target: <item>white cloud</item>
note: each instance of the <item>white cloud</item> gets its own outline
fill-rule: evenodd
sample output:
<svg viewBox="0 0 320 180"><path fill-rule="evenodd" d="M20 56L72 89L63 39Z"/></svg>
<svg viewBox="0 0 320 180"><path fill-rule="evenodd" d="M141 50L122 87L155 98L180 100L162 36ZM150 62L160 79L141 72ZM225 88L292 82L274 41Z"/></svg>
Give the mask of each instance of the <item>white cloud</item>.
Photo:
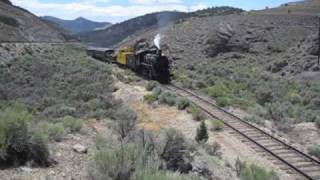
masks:
<svg viewBox="0 0 320 180"><path fill-rule="evenodd" d="M146 5L157 4L177 4L181 3L181 0L129 0L131 3L136 4L142 4Z"/></svg>
<svg viewBox="0 0 320 180"><path fill-rule="evenodd" d="M39 16L49 15L64 19L72 19L76 18L80 16L85 17L89 19L103 21L108 21L113 23L149 13L170 10L182 11L186 12L190 10L196 10L205 8L206 6L202 4L197 4L199 5L189 7L179 3L181 0L134 0L137 1L144 1L145 3L154 1L161 2L161 3L151 5L147 4L135 4L124 6L116 5L112 5L98 6L93 2L108 2L111 0L86 0L70 3L45 3L38 0L11 0L14 4L22 7L27 9L35 14Z"/></svg>
<svg viewBox="0 0 320 180"><path fill-rule="evenodd" d="M202 4L198 4L196 5L190 6L189 10L190 8L190 11L195 11L205 9L209 7L208 5Z"/></svg>

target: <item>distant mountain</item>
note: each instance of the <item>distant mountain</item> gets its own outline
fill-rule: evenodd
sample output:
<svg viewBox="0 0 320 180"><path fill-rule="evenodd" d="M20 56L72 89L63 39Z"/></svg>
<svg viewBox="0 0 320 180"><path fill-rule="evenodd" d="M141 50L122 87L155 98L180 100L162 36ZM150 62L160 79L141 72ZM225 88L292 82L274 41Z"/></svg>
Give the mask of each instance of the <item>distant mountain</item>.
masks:
<svg viewBox="0 0 320 180"><path fill-rule="evenodd" d="M110 24L112 23L104 22L97 22L86 19L82 17L72 20L65 20L50 16L45 16L41 18L52 22L53 22L70 31L75 34L85 32L92 31L98 28L106 28L112 25Z"/></svg>
<svg viewBox="0 0 320 180"><path fill-rule="evenodd" d="M51 26L33 14L22 8L15 6L13 6L9 0L0 0L0 42L9 41L28 41L28 42L32 41L37 42L41 41L60 42L65 41L63 33L57 29Z"/></svg>
<svg viewBox="0 0 320 180"><path fill-rule="evenodd" d="M138 17L125 21L121 23L115 24L108 28L104 30L100 30L83 33L80 34L81 39L90 43L97 46L105 46L105 47L114 45L119 42L138 31L150 28L151 27L159 27L159 28L168 24L176 21L183 18L187 17L188 15L187 13L172 11L165 11L163 12L153 13Z"/></svg>

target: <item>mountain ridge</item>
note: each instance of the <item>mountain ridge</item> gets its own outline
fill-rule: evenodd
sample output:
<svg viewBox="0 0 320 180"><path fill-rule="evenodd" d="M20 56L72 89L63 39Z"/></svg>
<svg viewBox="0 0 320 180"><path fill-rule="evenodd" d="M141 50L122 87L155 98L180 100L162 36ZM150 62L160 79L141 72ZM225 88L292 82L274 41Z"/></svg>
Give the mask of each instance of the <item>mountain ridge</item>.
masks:
<svg viewBox="0 0 320 180"><path fill-rule="evenodd" d="M43 21L35 15L24 9L20 7L12 5L10 1L5 0L1 0L0 3L0 42L27 41L37 42L41 41L56 42L64 42L65 40L62 32Z"/></svg>
<svg viewBox="0 0 320 180"><path fill-rule="evenodd" d="M107 22L98 22L87 19L83 17L79 17L75 19L71 20L66 20L51 16L44 16L40 18L56 23L59 25L63 28L68 30L74 34L86 32L91 31L93 31L98 28L106 28L112 25L111 23Z"/></svg>

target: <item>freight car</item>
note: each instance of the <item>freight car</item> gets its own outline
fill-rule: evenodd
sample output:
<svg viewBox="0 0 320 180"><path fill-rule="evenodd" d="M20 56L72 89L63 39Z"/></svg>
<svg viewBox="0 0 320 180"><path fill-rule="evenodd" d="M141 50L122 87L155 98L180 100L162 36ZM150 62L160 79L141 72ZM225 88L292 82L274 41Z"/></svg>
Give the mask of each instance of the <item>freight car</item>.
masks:
<svg viewBox="0 0 320 180"><path fill-rule="evenodd" d="M170 67L168 58L166 56L162 55L162 51L155 46L149 47L148 45L146 46L140 47L136 44L133 48L124 48L120 50L116 53L113 49L105 48L101 48L91 47L87 48L87 54L91 56L104 62L115 63L123 67L128 68L145 77L149 79L156 80L162 83L169 83L171 75L170 74Z"/></svg>

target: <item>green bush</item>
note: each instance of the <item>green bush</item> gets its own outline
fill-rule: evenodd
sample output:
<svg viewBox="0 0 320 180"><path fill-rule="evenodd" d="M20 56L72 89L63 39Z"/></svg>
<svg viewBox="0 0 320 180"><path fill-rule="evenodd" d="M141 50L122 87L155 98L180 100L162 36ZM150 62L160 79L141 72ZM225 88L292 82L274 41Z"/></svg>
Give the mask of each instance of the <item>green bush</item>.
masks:
<svg viewBox="0 0 320 180"><path fill-rule="evenodd" d="M273 171L268 171L264 169L263 168L253 164L251 165L246 164L248 163L242 162L238 159L237 160L235 165L237 173L241 180L279 180L279 178L275 172Z"/></svg>
<svg viewBox="0 0 320 180"><path fill-rule="evenodd" d="M188 111L192 114L193 119L197 121L201 121L201 120L205 119L205 115L204 114L200 108L194 105L191 105L189 109L188 107Z"/></svg>
<svg viewBox="0 0 320 180"><path fill-rule="evenodd" d="M50 166L49 153L47 147L47 135L39 132L34 129L30 129L33 120L33 116L29 110L23 105L16 104L0 110L0 167L14 166L19 165L23 165L28 162L32 162L33 165L42 166Z"/></svg>
<svg viewBox="0 0 320 180"><path fill-rule="evenodd" d="M124 106L119 107L113 115L113 119L115 120L114 127L114 129L120 137L122 139L123 139L129 135L131 131L135 128L137 116L137 114L132 110L128 107L123 105Z"/></svg>
<svg viewBox="0 0 320 180"><path fill-rule="evenodd" d="M264 121L259 116L255 115L247 115L249 116L245 116L244 119L247 121L262 125L265 125Z"/></svg>
<svg viewBox="0 0 320 180"><path fill-rule="evenodd" d="M146 90L151 91L158 86L158 83L155 81L149 81L146 86Z"/></svg>
<svg viewBox="0 0 320 180"><path fill-rule="evenodd" d="M216 131L221 131L223 129L224 123L220 120L215 119L211 121L213 130Z"/></svg>
<svg viewBox="0 0 320 180"><path fill-rule="evenodd" d="M308 150L309 154L314 156L320 159L320 144L316 145L315 145L308 148Z"/></svg>
<svg viewBox="0 0 320 180"><path fill-rule="evenodd" d="M71 116L68 116L64 117L62 121L65 129L66 129L67 132L72 133L78 132L82 129L83 125L83 121L81 119L77 119Z"/></svg>
<svg viewBox="0 0 320 180"><path fill-rule="evenodd" d="M135 168L137 158L139 154L138 150L139 148L131 144L115 149L105 149L101 150L95 154L94 159L89 169L89 178L93 180L103 180L108 179L115 180L130 179Z"/></svg>
<svg viewBox="0 0 320 180"><path fill-rule="evenodd" d="M149 104L151 104L156 101L157 101L157 96L156 96L153 94L148 94L144 96L144 101L145 101Z"/></svg>
<svg viewBox="0 0 320 180"><path fill-rule="evenodd" d="M137 173L136 178L135 180L194 180L201 179L197 177L193 177L186 175L182 175L182 174L165 171L163 171L155 169L150 169L144 169L140 172Z"/></svg>
<svg viewBox="0 0 320 180"><path fill-rule="evenodd" d="M217 105L221 107L225 107L230 105L231 103L230 104L230 99L226 97L217 97L216 100Z"/></svg>
<svg viewBox="0 0 320 180"><path fill-rule="evenodd" d="M162 93L162 89L158 87L157 87L152 90L152 94L156 96L158 98L161 93Z"/></svg>
<svg viewBox="0 0 320 180"><path fill-rule="evenodd" d="M182 110L187 108L188 106L189 108L190 102L187 98L178 98L176 104L179 110Z"/></svg>
<svg viewBox="0 0 320 180"><path fill-rule="evenodd" d="M219 151L221 150L221 145L215 142L212 144L204 144L204 148L207 153L212 156L217 156L219 157L223 154Z"/></svg>
<svg viewBox="0 0 320 180"><path fill-rule="evenodd" d="M198 143L208 142L207 141L209 137L208 135L206 123L203 121L202 121L198 129L197 128L197 133L195 139Z"/></svg>
<svg viewBox="0 0 320 180"><path fill-rule="evenodd" d="M61 141L64 135L65 135L65 131L63 123L55 123L55 124L43 121L44 122L39 122L36 127L39 132L40 134L40 131L43 135L47 135L50 140L59 141Z"/></svg>
<svg viewBox="0 0 320 180"><path fill-rule="evenodd" d="M220 82L215 85L206 89L208 95L212 97L222 97L227 95L229 91L229 90L225 84L221 82Z"/></svg>
<svg viewBox="0 0 320 180"><path fill-rule="evenodd" d="M168 91L165 91L165 92L161 94L158 98L160 103L162 103L166 104L170 106L172 106L176 104L176 99L177 99L176 95Z"/></svg>

